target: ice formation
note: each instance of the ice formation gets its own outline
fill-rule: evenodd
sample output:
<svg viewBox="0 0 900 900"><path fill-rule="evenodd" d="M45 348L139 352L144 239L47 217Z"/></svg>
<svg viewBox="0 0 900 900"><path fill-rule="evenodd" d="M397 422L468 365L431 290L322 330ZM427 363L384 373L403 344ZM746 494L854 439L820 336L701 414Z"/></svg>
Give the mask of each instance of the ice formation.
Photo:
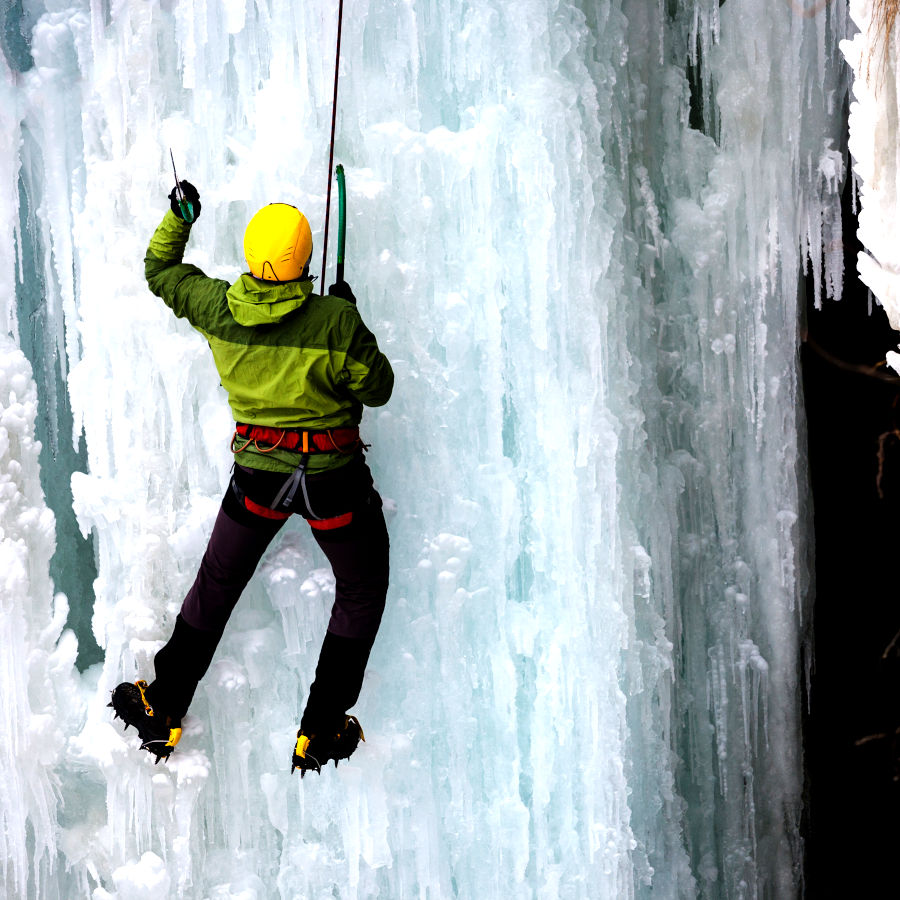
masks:
<svg viewBox="0 0 900 900"><path fill-rule="evenodd" d="M858 236L865 249L858 254L858 274L884 308L892 327L900 331L900 252L897 247L896 224L900 210L897 175L900 134L897 112L897 96L900 77L897 52L898 32L895 27L888 35L880 13L892 6L883 0L850 0L850 13L858 31L851 40L845 40L840 47L854 71L853 102L850 107L851 138L850 143L854 172L859 184L860 204ZM900 353L887 353L888 363L900 372Z"/></svg>
<svg viewBox="0 0 900 900"><path fill-rule="evenodd" d="M142 280L143 253L170 191L169 147L204 201L187 257L217 277L238 277L244 224L262 203L282 199L306 210L322 241L336 3L24 0L6 11L0 60L0 200L3 210L0 376L0 596L3 890L12 898L467 898L792 897L800 885L802 759L799 722L808 617L807 514L797 367L798 297L807 259L822 296L840 294L839 214L847 76L837 48L849 28L843 4L785 0L607 0L596 2L346 2L336 155L346 168L349 192L347 276L398 377L394 399L363 419L371 466L390 508L393 587L357 712L369 738L348 765L302 781L289 775L290 749L330 607L331 577L300 522L288 527L241 601L169 765L158 767L112 724L105 702L116 682L146 674L191 581L228 476L231 423L205 342L150 295ZM92 631L105 660L79 674L66 606L47 574L55 536L38 478L34 415L58 379L74 409L73 445L86 445L85 472L49 461L42 476L48 498L71 481L74 510L96 553L95 597L68 597L73 609L93 604ZM43 290L52 354L35 378L22 352L21 285Z"/></svg>

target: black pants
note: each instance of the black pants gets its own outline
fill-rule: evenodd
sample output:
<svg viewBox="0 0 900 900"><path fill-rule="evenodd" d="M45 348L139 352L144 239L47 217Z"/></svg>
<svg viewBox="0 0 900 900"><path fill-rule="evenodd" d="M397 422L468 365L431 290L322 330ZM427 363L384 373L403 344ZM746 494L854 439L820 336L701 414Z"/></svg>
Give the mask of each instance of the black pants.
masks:
<svg viewBox="0 0 900 900"><path fill-rule="evenodd" d="M389 543L380 499L362 455L342 468L306 477L305 491L298 491L290 510L311 521L313 535L330 562L336 579L335 601L301 726L308 735L340 726L344 714L358 699L366 663L384 611L389 571ZM148 700L175 720L184 716L199 682L207 670L232 611L263 554L286 520L264 515L285 481L286 475L236 466L195 581L183 602L172 637L155 657L156 680L148 687Z"/></svg>

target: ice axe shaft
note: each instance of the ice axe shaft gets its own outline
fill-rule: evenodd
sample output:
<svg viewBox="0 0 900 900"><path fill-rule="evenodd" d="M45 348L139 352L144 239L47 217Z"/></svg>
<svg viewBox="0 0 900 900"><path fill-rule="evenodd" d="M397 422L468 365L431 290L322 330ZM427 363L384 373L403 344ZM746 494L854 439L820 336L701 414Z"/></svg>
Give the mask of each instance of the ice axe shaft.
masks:
<svg viewBox="0 0 900 900"><path fill-rule="evenodd" d="M338 233L337 270L337 282L342 282L344 279L344 264L346 229L346 193L344 171L343 166L339 164L336 168L336 177L338 185L339 213Z"/></svg>

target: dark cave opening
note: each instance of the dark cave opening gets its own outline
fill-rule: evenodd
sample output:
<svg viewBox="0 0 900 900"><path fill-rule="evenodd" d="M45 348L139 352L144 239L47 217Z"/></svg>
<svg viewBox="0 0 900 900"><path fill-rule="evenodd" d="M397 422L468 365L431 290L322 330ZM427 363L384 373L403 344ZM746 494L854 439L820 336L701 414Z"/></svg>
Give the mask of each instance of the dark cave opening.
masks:
<svg viewBox="0 0 900 900"><path fill-rule="evenodd" d="M895 852L900 843L899 735L900 641L891 645L900 630L900 605L896 601L896 524L900 500L900 376L884 366L885 353L898 347L900 333L892 330L883 311L856 276L857 220L852 201L852 184L848 181L843 197L845 290L840 302L827 301L816 311L811 290L807 298L806 335L801 354L814 511L815 578L814 661L804 729L806 772L806 897L886 897L896 891Z"/></svg>

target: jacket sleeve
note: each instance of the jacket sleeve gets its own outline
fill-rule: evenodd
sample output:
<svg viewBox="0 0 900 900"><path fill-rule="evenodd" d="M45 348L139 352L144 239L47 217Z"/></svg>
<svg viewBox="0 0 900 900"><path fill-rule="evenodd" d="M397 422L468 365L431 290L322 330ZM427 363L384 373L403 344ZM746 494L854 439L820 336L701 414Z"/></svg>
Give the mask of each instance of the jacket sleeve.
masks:
<svg viewBox="0 0 900 900"><path fill-rule="evenodd" d="M229 285L224 281L208 277L198 267L181 262L190 233L191 225L181 220L169 210L151 238L145 258L145 275L150 291L159 297L172 309L176 316L187 319L193 326L204 332L216 309L222 304Z"/></svg>
<svg viewBox="0 0 900 900"><path fill-rule="evenodd" d="M394 381L394 375L390 363L379 349L375 338L352 307L356 319L346 354L345 368L342 373L344 387L351 393L353 397L366 406L375 407L384 405L391 397Z"/></svg>

